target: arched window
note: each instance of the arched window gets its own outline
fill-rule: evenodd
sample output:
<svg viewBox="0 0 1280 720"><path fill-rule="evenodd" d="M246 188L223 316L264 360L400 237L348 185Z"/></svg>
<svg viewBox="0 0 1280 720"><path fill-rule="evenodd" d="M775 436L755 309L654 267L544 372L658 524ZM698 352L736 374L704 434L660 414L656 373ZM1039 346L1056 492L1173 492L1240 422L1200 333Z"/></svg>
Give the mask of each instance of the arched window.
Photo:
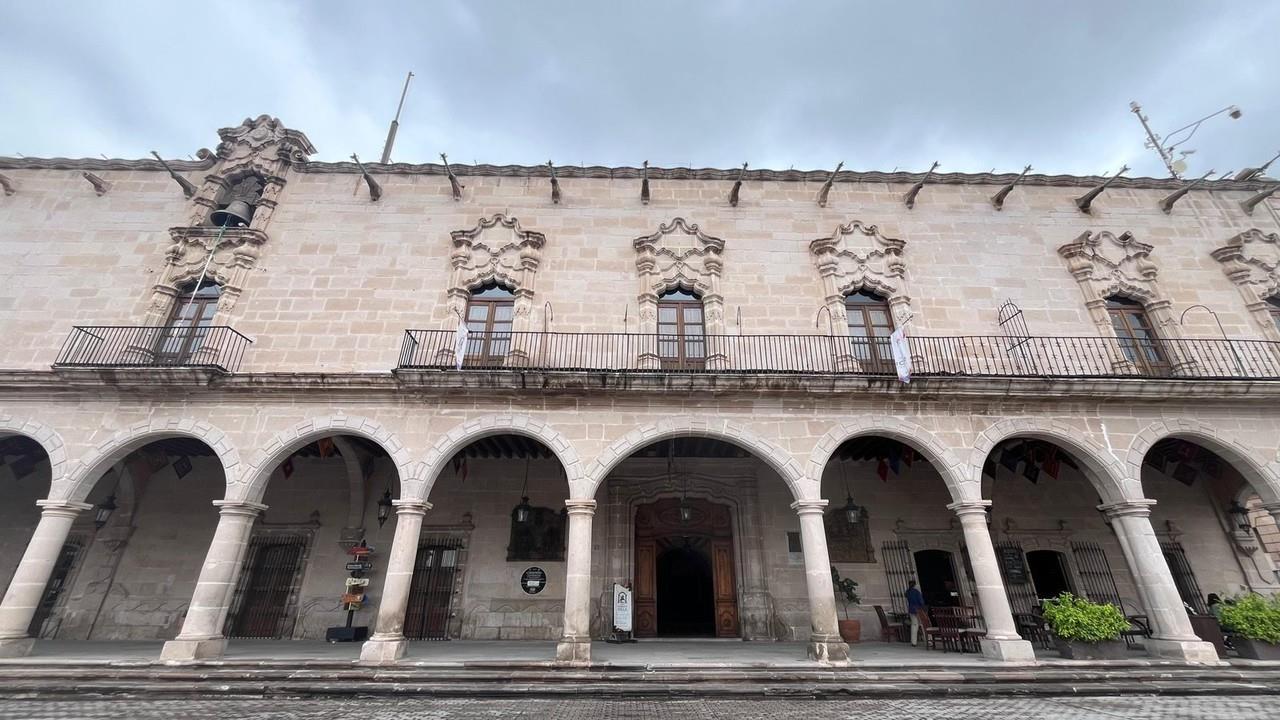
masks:
<svg viewBox="0 0 1280 720"><path fill-rule="evenodd" d="M1150 374L1167 374L1169 364L1157 334L1141 303L1121 296L1111 296L1106 299L1108 313L1122 352L1140 371Z"/></svg>
<svg viewBox="0 0 1280 720"><path fill-rule="evenodd" d="M890 336L894 330L891 312L886 299L865 289L846 295L845 304L852 355L863 365L864 369L883 365L894 366L890 346Z"/></svg>
<svg viewBox="0 0 1280 720"><path fill-rule="evenodd" d="M472 291L466 310L466 317L469 339L465 358L468 363L484 364L496 360L501 362L510 350L515 296L510 289L494 283L490 283Z"/></svg>
<svg viewBox="0 0 1280 720"><path fill-rule="evenodd" d="M659 353L662 368L669 369L699 370L705 368L706 350L705 327L702 299L697 294L677 287L659 297L657 325Z"/></svg>
<svg viewBox="0 0 1280 720"><path fill-rule="evenodd" d="M197 290L194 281L180 288L157 353L157 361L164 364L186 364L190 358L203 344L213 323L222 289L215 281L205 279Z"/></svg>
<svg viewBox="0 0 1280 720"><path fill-rule="evenodd" d="M1269 314L1279 331L1280 329L1280 297L1273 296L1266 299L1267 307Z"/></svg>

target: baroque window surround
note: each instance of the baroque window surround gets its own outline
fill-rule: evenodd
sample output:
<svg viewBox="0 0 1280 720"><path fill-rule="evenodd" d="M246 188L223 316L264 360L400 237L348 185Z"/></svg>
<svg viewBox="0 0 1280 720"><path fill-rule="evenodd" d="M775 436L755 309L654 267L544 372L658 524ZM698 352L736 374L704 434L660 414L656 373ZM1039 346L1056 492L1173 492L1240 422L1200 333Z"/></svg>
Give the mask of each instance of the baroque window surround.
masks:
<svg viewBox="0 0 1280 720"><path fill-rule="evenodd" d="M1175 341L1166 348L1173 375L1180 375L1192 370L1193 361L1183 358L1175 346L1181 335L1180 327L1172 310L1172 302L1165 297L1158 284L1156 265L1148 258L1153 246L1137 241L1131 232L1123 232L1119 236L1107 231L1096 232L1085 231L1073 241L1059 247L1058 253L1066 262L1068 269L1079 285L1091 318L1102 338L1115 338L1107 301L1112 296L1126 297L1141 304L1153 325L1159 340ZM1123 353L1118 342L1111 350L1112 365L1117 371L1138 374L1138 369Z"/></svg>
<svg viewBox="0 0 1280 720"><path fill-rule="evenodd" d="M1230 239L1225 246L1212 251L1211 256L1223 265L1224 274L1236 285L1250 312L1263 329L1264 336L1273 341L1280 341L1280 329L1276 325L1268 299L1280 297L1280 233L1263 233L1260 229L1253 228L1240 233Z"/></svg>
<svg viewBox="0 0 1280 720"><path fill-rule="evenodd" d="M453 249L450 255L451 275L447 295L448 316L444 320L446 329L452 330L465 315L472 291L491 283L509 288L514 296L512 331L514 336L507 357L508 364L523 364L528 358L527 341L518 336L533 329L530 324L536 296L535 283L546 239L542 233L524 230L517 219L498 212L490 217L480 218L476 226L468 230L456 230L451 233ZM452 356L452 349L442 351Z"/></svg>
<svg viewBox="0 0 1280 720"><path fill-rule="evenodd" d="M269 239L266 230L286 181L284 176L293 165L305 162L316 150L303 133L285 128L279 120L262 114L256 119L247 118L237 127L219 129L221 141L214 152L202 148L197 155L202 160L215 159L214 168L192 198L186 225L169 228L171 243L165 254L165 262L148 302L144 324L151 326L163 325L179 298L181 286L196 281L207 266L206 277L223 287L214 324L222 324L241 294L250 270L255 266L262 246ZM262 195L255 204L255 210L249 227L217 228L208 223L210 213L218 207L218 202L237 182L255 175L264 183Z"/></svg>
<svg viewBox="0 0 1280 720"><path fill-rule="evenodd" d="M657 338L657 308L659 297L668 291L679 288L695 293L702 298L705 330L708 337L706 367L711 370L728 368L728 359L712 338L726 334L720 282L724 241L706 234L696 225L676 216L670 223L660 225L656 233L635 238L632 243L637 255L636 264L639 283L637 300L639 308L640 335ZM659 369L661 361L656 347L642 349L639 355L640 367L644 369Z"/></svg>
<svg viewBox="0 0 1280 720"><path fill-rule="evenodd" d="M863 289L883 297L889 306L895 328L905 327L913 316L910 296L907 291L906 264L903 255L906 243L900 239L885 237L875 225L867 225L856 219L836 228L832 235L811 241L809 247L823 284L824 306L830 314L831 322L828 331L837 336L849 337L846 297ZM859 370L860 361L851 353L852 345L843 342L835 360L838 370Z"/></svg>

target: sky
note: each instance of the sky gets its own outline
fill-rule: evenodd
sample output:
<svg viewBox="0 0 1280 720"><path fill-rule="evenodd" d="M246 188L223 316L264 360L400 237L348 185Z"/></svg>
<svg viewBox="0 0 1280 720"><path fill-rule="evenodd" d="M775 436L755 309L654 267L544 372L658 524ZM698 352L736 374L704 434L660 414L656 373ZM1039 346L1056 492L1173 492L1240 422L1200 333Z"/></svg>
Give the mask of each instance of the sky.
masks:
<svg viewBox="0 0 1280 720"><path fill-rule="evenodd" d="M1259 165L1280 150L1280 0L1241 2L1078 0L835 2L659 1L634 2L300 2L220 0L216 2L89 2L0 0L0 156L145 158L150 150L181 159L217 142L216 130L265 113L308 135L322 160L378 159L407 71L414 72L393 155L395 162L435 162L443 151L456 163L592 165L727 167L826 169L924 171L935 160L941 172L1019 171L1027 164L1044 173L1102 174L1130 164L1130 176L1167 176L1128 103L1136 99L1162 135L1234 103L1244 111L1240 120L1212 117L1187 144L1189 176Z"/></svg>

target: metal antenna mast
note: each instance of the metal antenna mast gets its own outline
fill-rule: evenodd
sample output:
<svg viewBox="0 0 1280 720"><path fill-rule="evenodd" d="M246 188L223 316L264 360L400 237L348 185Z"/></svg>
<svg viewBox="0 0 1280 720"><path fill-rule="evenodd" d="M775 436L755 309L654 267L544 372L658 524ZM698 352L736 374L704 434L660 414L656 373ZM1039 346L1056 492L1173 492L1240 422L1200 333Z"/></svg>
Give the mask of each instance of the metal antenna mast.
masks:
<svg viewBox="0 0 1280 720"><path fill-rule="evenodd" d="M395 116L390 125L388 134L380 162L385 165L390 162L391 152L398 129L399 119L410 81L414 74L410 71L407 76Z"/></svg>

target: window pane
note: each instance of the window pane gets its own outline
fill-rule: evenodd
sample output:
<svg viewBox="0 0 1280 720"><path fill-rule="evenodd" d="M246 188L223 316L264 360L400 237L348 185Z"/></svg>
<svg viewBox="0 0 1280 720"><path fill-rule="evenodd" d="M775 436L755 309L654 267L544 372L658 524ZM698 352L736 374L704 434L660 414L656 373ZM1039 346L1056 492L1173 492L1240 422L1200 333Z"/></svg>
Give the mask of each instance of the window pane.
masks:
<svg viewBox="0 0 1280 720"><path fill-rule="evenodd" d="M513 305L506 304L495 305L495 313L494 318L498 321L510 321L513 316Z"/></svg>
<svg viewBox="0 0 1280 720"><path fill-rule="evenodd" d="M687 336L700 336L704 334L702 325L698 324L686 324L684 327L684 334Z"/></svg>
<svg viewBox="0 0 1280 720"><path fill-rule="evenodd" d="M678 344L673 341L666 341L664 340L659 342L659 356L667 358L678 357Z"/></svg>
<svg viewBox="0 0 1280 720"><path fill-rule="evenodd" d="M702 319L702 308L697 306L692 306L684 308L684 319L686 323L700 323Z"/></svg>
<svg viewBox="0 0 1280 720"><path fill-rule="evenodd" d="M700 340L687 340L685 343L685 356L689 358L701 358L705 356L705 343Z"/></svg>
<svg viewBox="0 0 1280 720"><path fill-rule="evenodd" d="M659 322L670 323L674 323L677 318L677 308L670 306L659 306Z"/></svg>
<svg viewBox="0 0 1280 720"><path fill-rule="evenodd" d="M469 320L483 321L487 319L489 307L487 304L475 304L468 307L467 316Z"/></svg>

